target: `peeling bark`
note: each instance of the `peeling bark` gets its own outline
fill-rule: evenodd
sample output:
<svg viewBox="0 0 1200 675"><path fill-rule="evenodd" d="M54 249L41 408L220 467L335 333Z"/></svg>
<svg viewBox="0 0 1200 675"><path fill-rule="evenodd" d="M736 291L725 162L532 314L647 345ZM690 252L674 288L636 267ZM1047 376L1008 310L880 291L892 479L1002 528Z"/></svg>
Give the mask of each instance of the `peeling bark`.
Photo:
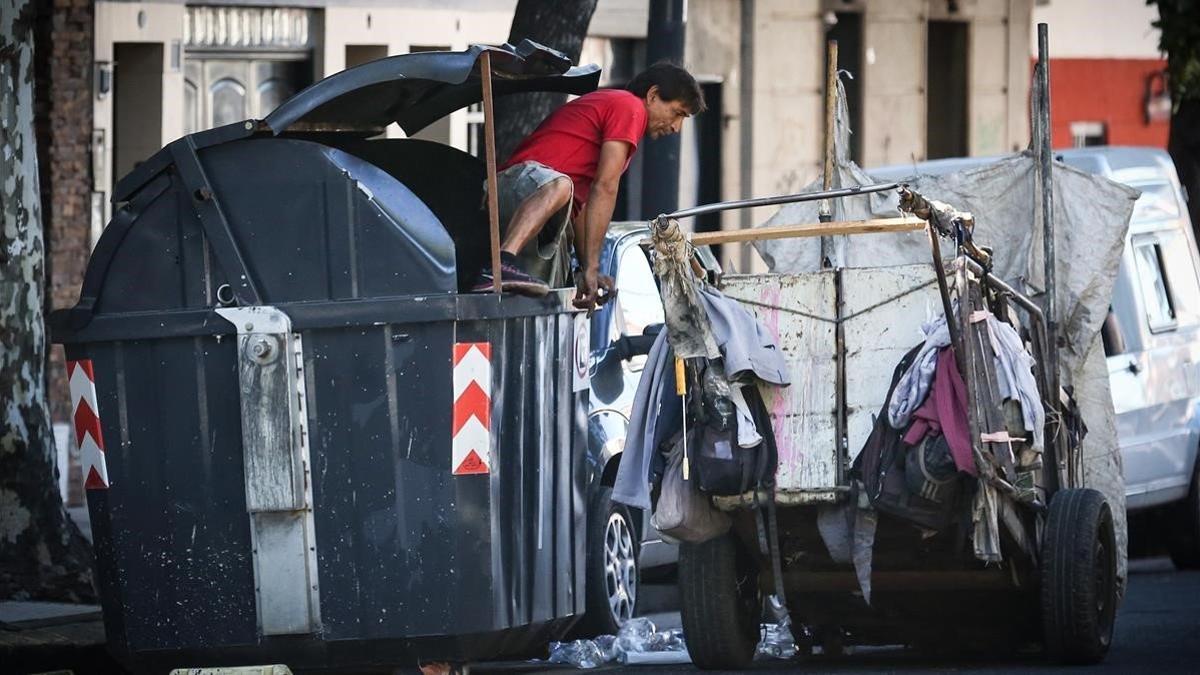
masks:
<svg viewBox="0 0 1200 675"><path fill-rule="evenodd" d="M518 0L510 30L509 42L514 45L527 38L562 52L574 63L578 62L587 31L598 0L557 0L551 3L540 0ZM538 92L512 95L500 98L495 102L497 155L500 161L506 160L522 139L530 133L552 112L566 101L566 95L549 92Z"/></svg>
<svg viewBox="0 0 1200 675"><path fill-rule="evenodd" d="M31 0L0 0L0 599L50 599L75 602L94 600L90 548L64 509L57 485L56 455L46 393L46 333L44 320L45 262L33 120L33 30L35 7Z"/></svg>

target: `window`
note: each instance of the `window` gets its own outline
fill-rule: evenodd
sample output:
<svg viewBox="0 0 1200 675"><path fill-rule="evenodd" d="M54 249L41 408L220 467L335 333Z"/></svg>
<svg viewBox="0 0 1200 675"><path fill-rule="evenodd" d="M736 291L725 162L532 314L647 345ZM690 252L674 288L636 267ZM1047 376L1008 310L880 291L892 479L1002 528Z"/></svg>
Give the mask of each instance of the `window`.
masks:
<svg viewBox="0 0 1200 675"><path fill-rule="evenodd" d="M1073 147L1084 147L1106 145L1107 139L1106 126L1104 122L1094 121L1082 121L1078 122L1071 122L1070 127Z"/></svg>
<svg viewBox="0 0 1200 675"><path fill-rule="evenodd" d="M614 341L623 336L640 336L648 326L665 323L664 310L656 282L645 252L637 245L626 245L620 253L619 264L615 281L618 293L614 301L616 305L612 314L610 341ZM647 355L637 355L628 359L625 366L628 372L638 372L644 368Z"/></svg>
<svg viewBox="0 0 1200 675"><path fill-rule="evenodd" d="M645 254L638 245L628 245L622 251L616 279L616 286L618 290L616 312L614 312L614 321L620 334L631 335L642 335L644 330L648 326L665 322L664 310L655 279Z"/></svg>
<svg viewBox="0 0 1200 675"><path fill-rule="evenodd" d="M466 112L467 136L467 153L484 160L486 142L485 135L485 122L482 103L478 102L469 106Z"/></svg>
<svg viewBox="0 0 1200 675"><path fill-rule="evenodd" d="M1164 269L1162 245L1156 240L1135 243L1134 254L1138 271L1138 280L1148 322L1151 332L1158 332L1173 329L1176 325L1176 313L1170 287Z"/></svg>
<svg viewBox="0 0 1200 675"><path fill-rule="evenodd" d="M1141 194L1136 201L1131 219L1131 223L1145 223L1171 219L1180 217L1180 206L1177 200L1174 186L1167 182L1155 182L1153 183L1132 183L1131 187L1140 190Z"/></svg>
<svg viewBox="0 0 1200 675"><path fill-rule="evenodd" d="M1119 355L1126 352L1127 348L1121 328L1116 316L1111 306L1110 306L1106 317L1101 328L1101 333L1105 355L1110 357Z"/></svg>
<svg viewBox="0 0 1200 675"><path fill-rule="evenodd" d="M245 103L246 88L239 82L231 78L223 78L211 85L211 91L213 126L221 126L241 121L246 118Z"/></svg>

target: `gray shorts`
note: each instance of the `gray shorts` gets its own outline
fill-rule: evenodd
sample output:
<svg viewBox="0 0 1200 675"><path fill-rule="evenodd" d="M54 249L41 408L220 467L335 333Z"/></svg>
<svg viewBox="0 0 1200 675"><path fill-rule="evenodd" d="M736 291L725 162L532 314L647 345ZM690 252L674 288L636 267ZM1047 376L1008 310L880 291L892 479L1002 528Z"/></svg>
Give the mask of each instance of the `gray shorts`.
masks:
<svg viewBox="0 0 1200 675"><path fill-rule="evenodd" d="M571 223L571 201L566 206L549 219L540 232L518 255L526 271L543 279L553 288L570 286L570 249L573 238ZM537 162L529 161L514 165L497 174L500 229L503 236L517 208L538 189L559 178L566 178L571 186L568 176ZM487 187L485 179L484 192L486 196Z"/></svg>

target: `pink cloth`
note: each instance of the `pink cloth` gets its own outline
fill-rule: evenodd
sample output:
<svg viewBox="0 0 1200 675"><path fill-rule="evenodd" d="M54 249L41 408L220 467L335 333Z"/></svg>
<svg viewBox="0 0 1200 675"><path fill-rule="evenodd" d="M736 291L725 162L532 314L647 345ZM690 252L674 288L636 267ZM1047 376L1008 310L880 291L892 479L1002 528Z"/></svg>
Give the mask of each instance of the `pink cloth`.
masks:
<svg viewBox="0 0 1200 675"><path fill-rule="evenodd" d="M913 414L913 422L902 439L906 444L917 445L926 436L940 433L944 435L958 470L973 475L977 475L971 444L967 411L966 387L958 371L952 347L945 347L939 351L932 385L925 401Z"/></svg>

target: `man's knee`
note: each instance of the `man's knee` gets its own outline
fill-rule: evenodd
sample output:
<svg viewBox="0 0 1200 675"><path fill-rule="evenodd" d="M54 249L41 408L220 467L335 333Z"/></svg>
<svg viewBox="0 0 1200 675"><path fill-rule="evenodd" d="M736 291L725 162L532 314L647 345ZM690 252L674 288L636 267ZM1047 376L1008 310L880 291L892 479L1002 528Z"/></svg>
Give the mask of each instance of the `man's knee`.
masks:
<svg viewBox="0 0 1200 675"><path fill-rule="evenodd" d="M551 203L555 210L561 209L571 200L572 194L572 185L570 179L562 175L539 188L539 192L543 191L547 200Z"/></svg>

